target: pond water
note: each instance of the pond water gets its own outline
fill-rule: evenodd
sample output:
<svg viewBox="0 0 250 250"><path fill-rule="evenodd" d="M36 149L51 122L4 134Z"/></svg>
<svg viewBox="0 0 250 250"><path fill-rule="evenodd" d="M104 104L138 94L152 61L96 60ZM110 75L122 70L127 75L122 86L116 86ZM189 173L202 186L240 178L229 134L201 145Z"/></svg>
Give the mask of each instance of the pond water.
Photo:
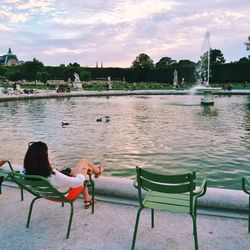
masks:
<svg viewBox="0 0 250 250"><path fill-rule="evenodd" d="M200 96L160 96L156 96L87 97L26 100L0 102L0 135L1 145L0 152L1 158L8 159L17 164L22 164L24 155L27 149L28 142L41 140L47 143L52 165L57 168L72 167L80 157L87 157L95 161L103 161L106 167L104 175L131 178L135 175L135 166L173 173L184 171L197 171L198 179L207 178L209 186L236 189L241 189L241 177L249 173L250 165L250 96L214 97L215 105L211 107L200 106ZM110 116L110 122L95 122L99 118L106 115ZM62 121L70 124L64 127L60 126Z"/></svg>

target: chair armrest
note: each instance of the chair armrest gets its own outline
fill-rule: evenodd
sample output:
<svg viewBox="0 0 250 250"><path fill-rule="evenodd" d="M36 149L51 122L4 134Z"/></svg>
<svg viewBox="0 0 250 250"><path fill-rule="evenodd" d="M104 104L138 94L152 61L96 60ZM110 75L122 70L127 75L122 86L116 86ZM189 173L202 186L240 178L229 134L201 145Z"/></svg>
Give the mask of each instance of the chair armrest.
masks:
<svg viewBox="0 0 250 250"><path fill-rule="evenodd" d="M86 179L84 182L84 187L93 187L94 185L94 180L93 182L91 174L88 174L89 178L90 179Z"/></svg>
<svg viewBox="0 0 250 250"><path fill-rule="evenodd" d="M242 187L244 192L250 195L250 191L247 190L247 186L249 186L250 188L250 181L247 177L243 177L242 180Z"/></svg>
<svg viewBox="0 0 250 250"><path fill-rule="evenodd" d="M6 163L8 163L9 166L11 171L13 171L13 168L10 162L11 161L5 160L0 160L0 167L4 165Z"/></svg>
<svg viewBox="0 0 250 250"><path fill-rule="evenodd" d="M194 196L199 197L203 196L206 192L207 188L207 181L208 180L204 179L201 185L199 190L196 192L194 192Z"/></svg>

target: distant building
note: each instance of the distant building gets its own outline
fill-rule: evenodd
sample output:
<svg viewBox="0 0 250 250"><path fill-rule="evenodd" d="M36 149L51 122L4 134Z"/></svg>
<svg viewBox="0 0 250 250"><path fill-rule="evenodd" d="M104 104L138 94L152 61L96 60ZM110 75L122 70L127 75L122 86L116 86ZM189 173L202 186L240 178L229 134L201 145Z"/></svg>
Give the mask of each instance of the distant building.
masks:
<svg viewBox="0 0 250 250"><path fill-rule="evenodd" d="M0 56L0 64L2 64L6 66L15 66L21 63L19 61L17 57L17 56L12 53L11 48L9 48L8 53L6 55Z"/></svg>

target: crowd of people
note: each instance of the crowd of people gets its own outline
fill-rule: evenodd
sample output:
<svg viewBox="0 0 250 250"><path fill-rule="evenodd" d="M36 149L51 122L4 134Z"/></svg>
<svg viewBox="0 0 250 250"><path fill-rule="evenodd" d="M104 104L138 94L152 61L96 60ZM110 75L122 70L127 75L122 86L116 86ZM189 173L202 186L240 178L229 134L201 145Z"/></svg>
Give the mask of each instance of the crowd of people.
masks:
<svg viewBox="0 0 250 250"><path fill-rule="evenodd" d="M64 85L60 84L56 89L56 92L58 93L67 92L65 93L70 93L71 91L69 85Z"/></svg>
<svg viewBox="0 0 250 250"><path fill-rule="evenodd" d="M20 83L16 82L12 85L12 89L11 87L3 87L0 91L3 94L10 94L8 95L17 94L15 95L22 94L36 94L40 92L37 89L27 88L22 89ZM71 92L70 87L69 85L64 85L60 84L60 85L56 87L56 92L58 93L62 93L64 92L69 93Z"/></svg>
<svg viewBox="0 0 250 250"><path fill-rule="evenodd" d="M8 95L16 94L14 95L23 94L34 94L39 93L38 90L36 90L28 88L21 89L20 83L16 82L12 85L12 87L13 88L3 87L1 91L3 95L4 94L10 94Z"/></svg>

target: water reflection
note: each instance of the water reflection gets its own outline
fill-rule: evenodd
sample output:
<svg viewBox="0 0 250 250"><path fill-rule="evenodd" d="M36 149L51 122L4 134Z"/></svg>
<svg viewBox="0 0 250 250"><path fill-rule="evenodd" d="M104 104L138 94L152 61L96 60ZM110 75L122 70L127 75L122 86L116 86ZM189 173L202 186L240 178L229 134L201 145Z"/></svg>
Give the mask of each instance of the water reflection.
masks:
<svg viewBox="0 0 250 250"><path fill-rule="evenodd" d="M245 112L244 121L245 129L248 131L250 131L250 98L248 95L247 100L247 101L245 105Z"/></svg>
<svg viewBox="0 0 250 250"><path fill-rule="evenodd" d="M218 111L215 107L207 106L202 106L202 111L199 113L203 116L208 116L208 117L212 116L216 116L218 115Z"/></svg>
<svg viewBox="0 0 250 250"><path fill-rule="evenodd" d="M108 98L104 97L88 97L34 100L13 102L0 102L0 140L5 144L0 149L0 154L16 163L21 164L29 141L45 141L48 145L53 166L60 168L74 165L80 157L89 157L94 160L105 161L106 167L106 175L124 176L130 178L135 174L135 165L139 166L174 173L178 171L191 171L195 170L199 172L199 176L208 178L210 185L219 187L224 186L231 188L240 188L240 177L248 173L250 159L249 152L250 144L249 135L250 113L249 105L250 99L244 96L220 97L215 97L215 105L211 107L200 107L200 96L189 97L185 96L121 96ZM103 117L108 114L111 118L111 122L96 122L96 117ZM61 121L69 122L69 126L62 128Z"/></svg>

